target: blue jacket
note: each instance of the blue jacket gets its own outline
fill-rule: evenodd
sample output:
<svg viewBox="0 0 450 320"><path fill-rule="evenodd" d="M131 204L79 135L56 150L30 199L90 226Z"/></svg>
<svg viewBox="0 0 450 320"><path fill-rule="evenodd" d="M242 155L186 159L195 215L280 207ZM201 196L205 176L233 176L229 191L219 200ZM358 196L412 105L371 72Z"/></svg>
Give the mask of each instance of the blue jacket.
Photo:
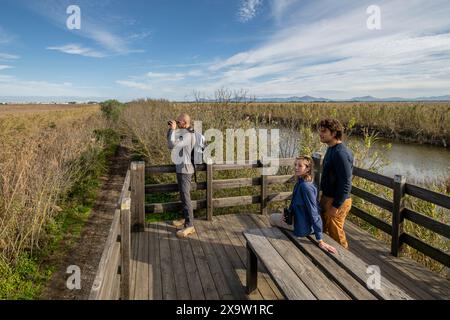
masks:
<svg viewBox="0 0 450 320"><path fill-rule="evenodd" d="M313 233L315 233L316 240L322 240L322 229L323 231L322 220L319 211L319 205L317 199L317 189L313 183L307 182L300 178L294 188L290 207L293 212L294 218L294 234L299 237L304 237Z"/></svg>

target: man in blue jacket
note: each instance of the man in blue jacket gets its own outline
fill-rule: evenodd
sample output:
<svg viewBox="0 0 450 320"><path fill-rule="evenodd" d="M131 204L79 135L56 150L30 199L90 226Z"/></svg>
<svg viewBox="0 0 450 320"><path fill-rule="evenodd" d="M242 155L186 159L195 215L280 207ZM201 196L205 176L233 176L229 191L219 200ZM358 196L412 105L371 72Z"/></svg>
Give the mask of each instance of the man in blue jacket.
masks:
<svg viewBox="0 0 450 320"><path fill-rule="evenodd" d="M324 228L324 232L328 233L334 240L341 244L344 248L348 248L344 227L345 219L351 208L352 202L350 195L352 180L353 162L354 160L352 152L342 143L343 131L343 126L337 119L322 119L318 126L320 141L327 144L328 146L323 162L323 168L320 188L322 192L320 203Z"/></svg>

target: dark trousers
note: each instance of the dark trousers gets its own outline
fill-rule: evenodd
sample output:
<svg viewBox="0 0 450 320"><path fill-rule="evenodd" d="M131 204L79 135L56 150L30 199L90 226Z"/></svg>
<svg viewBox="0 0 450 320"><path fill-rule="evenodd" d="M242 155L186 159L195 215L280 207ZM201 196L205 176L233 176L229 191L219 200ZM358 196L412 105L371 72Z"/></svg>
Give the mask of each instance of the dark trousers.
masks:
<svg viewBox="0 0 450 320"><path fill-rule="evenodd" d="M191 201L190 191L191 189L191 184L192 174L184 174L176 173L180 195L180 199L182 203L182 212L184 216L185 220L185 227L189 227L193 226L194 221L193 208Z"/></svg>

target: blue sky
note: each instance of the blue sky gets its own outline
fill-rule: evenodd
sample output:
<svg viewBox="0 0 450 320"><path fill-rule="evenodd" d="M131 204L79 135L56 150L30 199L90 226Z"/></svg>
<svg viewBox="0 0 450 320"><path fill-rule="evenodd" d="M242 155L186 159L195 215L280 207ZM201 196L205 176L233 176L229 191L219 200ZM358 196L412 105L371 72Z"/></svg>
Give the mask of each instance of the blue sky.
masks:
<svg viewBox="0 0 450 320"><path fill-rule="evenodd" d="M38 0L0 0L0 96L66 96L118 98L124 100L146 97L180 100L192 99L195 92L204 97L212 97L217 89L244 90L250 95L261 97L280 97L308 95L339 99L368 95L380 97L412 97L450 94L450 2L446 0L395 0L383 1L345 0L341 1L301 0L129 0ZM81 10L81 30L69 30L65 24L69 15L65 11L69 5L78 5ZM366 11L371 4L377 4L381 11L381 30L368 30L366 23L369 16Z"/></svg>

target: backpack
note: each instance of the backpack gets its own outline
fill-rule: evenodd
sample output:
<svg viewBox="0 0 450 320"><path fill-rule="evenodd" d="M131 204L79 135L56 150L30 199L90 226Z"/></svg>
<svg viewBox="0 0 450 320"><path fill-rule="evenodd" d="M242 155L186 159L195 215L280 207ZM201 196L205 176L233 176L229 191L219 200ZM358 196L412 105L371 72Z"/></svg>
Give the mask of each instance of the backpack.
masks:
<svg viewBox="0 0 450 320"><path fill-rule="evenodd" d="M191 163L193 164L194 168L194 177L196 184L197 182L196 169L196 165L205 163L203 161L203 155L205 147L205 137L201 134L197 132L195 132L192 128L188 131L194 134L195 142L191 152Z"/></svg>

